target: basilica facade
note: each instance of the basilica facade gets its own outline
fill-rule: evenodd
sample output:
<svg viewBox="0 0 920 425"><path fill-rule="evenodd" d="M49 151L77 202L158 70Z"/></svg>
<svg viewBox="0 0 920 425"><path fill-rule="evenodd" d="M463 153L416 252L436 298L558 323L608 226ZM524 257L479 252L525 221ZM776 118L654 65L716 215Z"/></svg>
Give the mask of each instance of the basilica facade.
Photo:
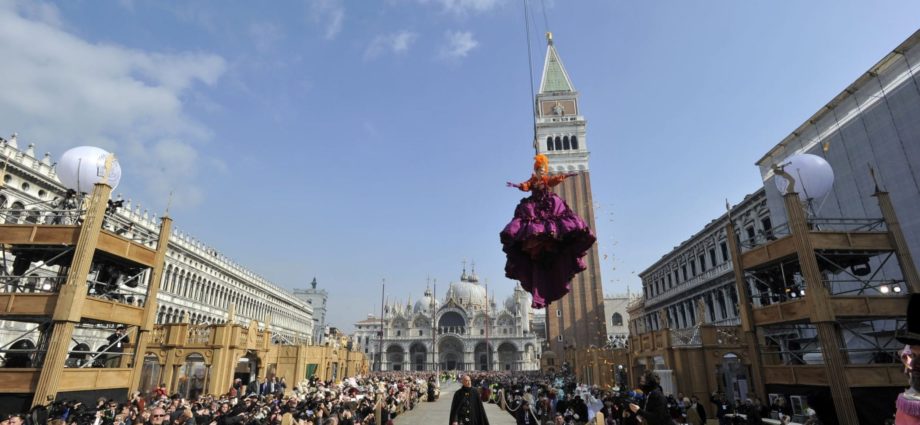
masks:
<svg viewBox="0 0 920 425"><path fill-rule="evenodd" d="M374 370L411 370L415 371L434 370L507 370L516 371L539 369L542 337L536 333L529 294L519 287L499 306L488 295L485 287L481 285L475 271L468 275L464 269L459 281L451 283L442 300L438 300L430 288L426 289L422 298L415 302L393 303L384 307L383 321L373 315L356 324L355 343L374 360Z"/></svg>

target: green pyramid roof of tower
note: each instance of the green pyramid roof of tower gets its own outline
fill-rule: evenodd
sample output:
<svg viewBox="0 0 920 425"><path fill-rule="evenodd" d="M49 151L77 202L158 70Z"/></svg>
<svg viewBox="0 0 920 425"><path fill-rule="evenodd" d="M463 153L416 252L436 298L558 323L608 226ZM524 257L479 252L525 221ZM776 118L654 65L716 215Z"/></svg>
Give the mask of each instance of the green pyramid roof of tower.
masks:
<svg viewBox="0 0 920 425"><path fill-rule="evenodd" d="M555 92L573 92L574 88L556 51L551 41L548 45L544 67L540 93Z"/></svg>

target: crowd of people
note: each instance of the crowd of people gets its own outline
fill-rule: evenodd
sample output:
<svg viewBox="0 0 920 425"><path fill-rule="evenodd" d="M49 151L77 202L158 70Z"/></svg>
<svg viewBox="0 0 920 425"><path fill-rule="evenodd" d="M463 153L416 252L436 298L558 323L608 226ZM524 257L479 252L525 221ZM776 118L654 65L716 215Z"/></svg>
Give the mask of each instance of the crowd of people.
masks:
<svg viewBox="0 0 920 425"><path fill-rule="evenodd" d="M664 394L656 373L649 371L640 376L638 388L634 389L580 385L574 381L571 374L562 374L486 372L470 374L474 387L478 387L484 402L496 403L513 416L519 425L577 425L596 422L596 418L601 414L605 425L705 425L708 419L717 420L720 425L759 425L764 423L762 418L774 418L781 423L791 423L791 409L781 397L771 405L763 404L754 396L742 401L730 401L724 393L713 393L708 400L702 400L696 396L687 397L683 394ZM813 413L806 419L805 424L814 425L819 423ZM707 415L706 403L710 403L715 416Z"/></svg>
<svg viewBox="0 0 920 425"><path fill-rule="evenodd" d="M741 402L730 402L724 394L716 393L707 400L663 393L656 374L652 372L643 373L636 389L590 386L576 383L572 374L549 374L538 372L473 372L466 374L455 372L381 372L349 378L337 383L313 378L290 386L284 379L270 378L261 382L245 383L238 378L222 395L197 395L190 399L168 393L164 384L147 394L135 393L126 403L101 399L92 405L66 401L34 409L27 414L7 416L0 425L207 425L386 425L423 402L437 400L442 382L456 381L474 389L481 403L493 403L512 416L518 425L579 425L596 422L600 414L605 425L704 425L708 417L704 403L710 402L720 425L758 424L773 411L780 412L788 423L789 408L781 402L767 407L754 398ZM451 420L459 425L485 425L475 421Z"/></svg>
<svg viewBox="0 0 920 425"><path fill-rule="evenodd" d="M409 372L386 372L346 379L338 383L311 378L289 388L283 380L272 378L261 383L244 383L238 379L222 395L201 395L188 400L177 394L168 395L164 384L145 395L136 391L127 403L100 399L93 406L75 402L62 402L33 409L28 414L10 415L0 421L0 425L285 425L386 425L398 416L416 407L420 402L437 399L438 379L433 373Z"/></svg>

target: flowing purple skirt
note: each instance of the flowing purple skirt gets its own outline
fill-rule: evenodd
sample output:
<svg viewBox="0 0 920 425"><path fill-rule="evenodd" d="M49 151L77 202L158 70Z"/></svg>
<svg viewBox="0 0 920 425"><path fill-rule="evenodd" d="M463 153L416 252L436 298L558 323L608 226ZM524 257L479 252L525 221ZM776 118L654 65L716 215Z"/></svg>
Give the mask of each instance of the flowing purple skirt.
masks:
<svg viewBox="0 0 920 425"><path fill-rule="evenodd" d="M532 294L532 308L542 308L553 301L560 299L570 291L572 277L586 269L584 258L596 239L593 233L584 220L572 211L561 197L550 191L534 191L530 197L522 199L516 208L513 219L499 235L507 258L505 269L506 277L520 281L523 288Z"/></svg>

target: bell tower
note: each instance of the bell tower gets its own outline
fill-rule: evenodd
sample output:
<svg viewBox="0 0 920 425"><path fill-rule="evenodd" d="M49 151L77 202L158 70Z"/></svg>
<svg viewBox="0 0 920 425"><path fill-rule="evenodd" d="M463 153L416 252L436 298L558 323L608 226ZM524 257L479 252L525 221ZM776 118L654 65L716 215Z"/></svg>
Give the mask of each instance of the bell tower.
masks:
<svg viewBox="0 0 920 425"><path fill-rule="evenodd" d="M562 197L570 207L574 211L587 222L591 229L596 231L589 166L589 152L586 137L586 120L581 114L578 102L579 93L575 89L554 45L552 33L547 33L547 49L539 91L535 100L536 139L534 143L535 152L547 155L551 173L578 173L553 189L555 193ZM565 360L574 367L574 352L591 346L600 347L606 343L605 315L603 305L603 290L596 243L589 251L586 257L587 269L574 277L570 293L546 307L547 348L554 353L556 370Z"/></svg>

